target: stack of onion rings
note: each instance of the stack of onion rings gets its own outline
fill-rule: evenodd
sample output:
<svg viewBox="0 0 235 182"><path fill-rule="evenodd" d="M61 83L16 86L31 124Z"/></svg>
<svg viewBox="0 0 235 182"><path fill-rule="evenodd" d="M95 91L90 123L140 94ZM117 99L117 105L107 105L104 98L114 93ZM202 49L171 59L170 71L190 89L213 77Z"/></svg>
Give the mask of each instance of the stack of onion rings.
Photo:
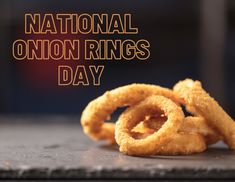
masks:
<svg viewBox="0 0 235 182"><path fill-rule="evenodd" d="M180 107L170 100L164 97L160 96L150 96L143 101L136 105L126 110L119 118L116 124L116 140L120 147L120 151L129 155L151 155L162 154L166 155L187 154L205 151L206 146L202 136L196 133L178 132L180 128L184 121L184 115ZM131 129L147 115L156 114L154 113L164 112L164 115L167 116L167 121L165 121L161 128L157 130L152 134L142 139L136 139L130 134Z"/></svg>
<svg viewBox="0 0 235 182"><path fill-rule="evenodd" d="M84 132L94 140L105 140L113 144L118 143L120 152L130 155L140 156L161 155L185 155L202 152L206 149L208 145L215 143L222 139L226 142L231 149L235 149L235 124L232 119L218 104L202 87L200 82L187 79L176 84L172 90L155 85L141 84L133 84L117 88L106 93L89 103L82 113L81 122ZM110 116L118 107L129 107L120 115L116 124L103 122L110 119ZM180 105L184 105L193 116L185 117Z"/></svg>
<svg viewBox="0 0 235 182"><path fill-rule="evenodd" d="M161 95L171 99L176 102L179 102L180 99L174 94L172 90L158 86L154 85L142 84L133 84L121 87L120 87L105 93L101 96L89 103L82 113L81 122L84 132L94 140L106 140L111 143L115 143L114 132L115 124L105 123L103 122L111 117L110 116L117 108L122 107L131 106L141 101L147 97L153 95Z"/></svg>

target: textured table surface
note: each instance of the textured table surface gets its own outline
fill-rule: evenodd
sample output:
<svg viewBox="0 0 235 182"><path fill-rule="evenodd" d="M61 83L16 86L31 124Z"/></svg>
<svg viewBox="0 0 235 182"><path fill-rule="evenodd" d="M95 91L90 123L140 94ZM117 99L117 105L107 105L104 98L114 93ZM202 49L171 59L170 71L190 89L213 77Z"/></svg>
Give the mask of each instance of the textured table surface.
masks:
<svg viewBox="0 0 235 182"><path fill-rule="evenodd" d="M29 179L48 179L62 178L66 179L89 178L138 178L147 179L151 178L160 179L222 179L235 178L235 152L226 149L224 145L220 144L209 149L205 152L201 154L186 156L157 156L149 158L139 157L131 157L119 153L116 146L111 147L101 142L94 142L84 135L79 124L79 117L41 117L35 116L33 117L0 117L0 178Z"/></svg>

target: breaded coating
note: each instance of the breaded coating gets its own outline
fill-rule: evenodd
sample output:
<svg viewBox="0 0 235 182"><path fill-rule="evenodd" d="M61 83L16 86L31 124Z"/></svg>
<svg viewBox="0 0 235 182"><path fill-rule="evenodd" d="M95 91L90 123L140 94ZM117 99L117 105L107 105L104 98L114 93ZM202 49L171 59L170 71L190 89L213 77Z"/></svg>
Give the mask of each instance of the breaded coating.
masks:
<svg viewBox="0 0 235 182"><path fill-rule="evenodd" d="M161 96L150 96L141 102L125 110L120 116L116 124L115 133L115 137L116 141L120 147L119 150L124 153L130 155L140 156L153 155L157 154L166 143L170 142L172 137L176 134L182 123L184 118L184 114L180 106L179 106L171 100L165 97ZM131 136L131 131L139 122L143 121L146 115L156 114L154 113L162 113L167 116L167 120L160 129L147 137L142 139L136 139Z"/></svg>
<svg viewBox="0 0 235 182"><path fill-rule="evenodd" d="M187 110L195 115L197 115L205 118L205 120L209 126L219 132L219 133L223 138L224 142L227 143L230 149L235 149L235 123L233 119L227 114L214 98L211 97L202 87L201 82L197 81L194 81L190 79L186 79L186 80L178 82L174 87L173 89L176 94L178 94L185 104Z"/></svg>
<svg viewBox="0 0 235 182"><path fill-rule="evenodd" d="M143 84L131 84L129 85L120 87L110 91L105 92L103 95L90 102L84 110L81 117L81 122L84 132L94 140L106 140L111 143L115 143L114 134L115 124L107 123L103 122L107 120L111 117L110 116L117 108L121 107L130 106L136 104L144 99L149 96L154 95L161 95L171 99L177 103L179 102L179 98L174 94L172 90L155 85Z"/></svg>

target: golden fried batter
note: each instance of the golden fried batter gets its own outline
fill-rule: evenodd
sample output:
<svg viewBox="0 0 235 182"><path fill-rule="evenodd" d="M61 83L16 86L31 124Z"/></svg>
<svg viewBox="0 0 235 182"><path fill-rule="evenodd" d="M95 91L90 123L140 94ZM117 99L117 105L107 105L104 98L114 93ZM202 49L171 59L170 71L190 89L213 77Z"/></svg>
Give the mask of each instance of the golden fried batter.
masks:
<svg viewBox="0 0 235 182"><path fill-rule="evenodd" d="M158 86L154 85L142 84L130 84L132 85L123 86L110 91L105 92L103 95L90 102L84 110L81 117L81 123L83 127L84 132L94 140L106 140L110 142L110 143L114 143L114 132L115 124L104 123L104 121L110 118L110 114L115 111L118 107L122 107L129 106L136 104L144 99L149 96L154 95L161 95L171 99L177 103L179 100L172 90Z"/></svg>
<svg viewBox="0 0 235 182"><path fill-rule="evenodd" d="M169 99L165 97L161 96L150 96L138 104L128 108L121 115L118 120L116 124L115 133L115 137L116 141L120 147L119 150L124 153L130 155L142 156L147 155L153 155L157 154L165 144L171 141L171 138L176 134L182 123L184 118L183 110L179 106ZM167 116L167 120L160 129L147 137L142 139L136 139L131 136L131 131L139 122L143 121L146 115L151 115L157 113L164 113L165 116Z"/></svg>
<svg viewBox="0 0 235 182"><path fill-rule="evenodd" d="M222 135L224 142L227 143L230 148L231 149L235 149L235 123L234 121L223 109L202 87L201 83L198 81L194 81L190 79L186 79L186 80L178 82L173 88L174 92L178 94L181 99L182 99L186 106L186 109L193 114L201 116L205 118L208 125L209 126L215 129L219 132L220 135Z"/></svg>

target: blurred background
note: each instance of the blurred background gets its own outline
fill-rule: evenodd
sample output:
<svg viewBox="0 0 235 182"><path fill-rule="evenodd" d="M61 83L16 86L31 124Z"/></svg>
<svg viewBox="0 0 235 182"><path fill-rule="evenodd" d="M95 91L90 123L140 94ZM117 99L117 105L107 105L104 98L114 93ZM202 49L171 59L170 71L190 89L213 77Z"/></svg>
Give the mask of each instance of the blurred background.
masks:
<svg viewBox="0 0 235 182"><path fill-rule="evenodd" d="M123 85L136 82L159 84L167 87L171 87L179 80L188 77L201 80L204 86L220 103L231 116L235 119L235 1L229 0L147 0L143 1L139 0L114 0L110 1L102 0L72 0L68 1L60 0L52 0L48 1L44 0L0 0L0 7L0 84L0 114L80 114L83 109L90 100L95 98L107 90ZM24 13L131 13L133 18L133 24L139 28L139 35L131 36L119 36L111 38L120 38L147 39L151 45L151 56L148 61L117 61L99 62L99 64L106 65L101 79L101 86L97 86L61 87L57 86L57 66L65 62L56 63L53 61L17 61L13 59L11 50L13 41L20 38L37 38L35 37L24 37ZM110 37L101 35L94 38L109 38ZM72 64L83 64L82 60ZM78 35L73 38L84 38ZM91 65L98 63L90 61Z"/></svg>

